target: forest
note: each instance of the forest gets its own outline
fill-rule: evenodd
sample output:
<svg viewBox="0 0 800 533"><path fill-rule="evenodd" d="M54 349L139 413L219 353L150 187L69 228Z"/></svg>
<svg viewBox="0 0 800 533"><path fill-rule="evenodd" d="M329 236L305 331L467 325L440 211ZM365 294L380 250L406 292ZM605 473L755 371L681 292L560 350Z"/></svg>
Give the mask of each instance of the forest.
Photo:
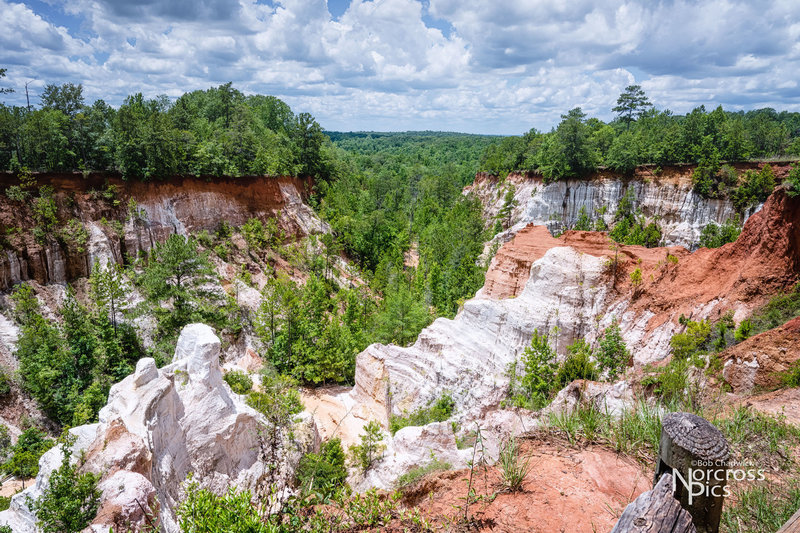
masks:
<svg viewBox="0 0 800 533"><path fill-rule="evenodd" d="M532 129L524 135L503 138L492 144L481 156L480 170L494 174L506 174L515 170L539 172L547 181L584 176L598 169L605 168L628 175L639 165L650 164L658 168L668 165L691 163L698 165L695 174L696 191L707 197L722 195L724 182L722 164L756 159L795 158L800 154L800 113L773 110L769 108L746 111L726 111L720 106L709 112L701 105L685 115L673 114L669 109L657 110L639 85L631 85L621 93L613 110L617 117L609 123L588 116L579 106L561 115L561 121L549 132L545 133Z"/></svg>

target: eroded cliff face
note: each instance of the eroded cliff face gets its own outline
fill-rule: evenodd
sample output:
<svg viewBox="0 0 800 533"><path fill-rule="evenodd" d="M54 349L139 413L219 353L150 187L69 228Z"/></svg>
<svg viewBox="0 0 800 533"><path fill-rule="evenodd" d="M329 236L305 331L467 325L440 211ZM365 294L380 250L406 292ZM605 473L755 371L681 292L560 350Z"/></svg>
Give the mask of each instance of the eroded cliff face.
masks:
<svg viewBox="0 0 800 533"><path fill-rule="evenodd" d="M547 185L539 175L512 173L505 180L483 173L477 175L474 184L464 189L480 198L484 206L484 219L493 221L505 203L505 193L512 184L515 188L514 200L516 204L506 224L507 229L495 238L501 242L506 241L528 224L545 225L554 235L574 226L583 206L592 220L602 218L610 226L620 201L628 189L632 187L636 205L648 220L657 220L662 229L664 244L668 246L679 245L692 249L699 240L702 228L710 222L721 224L739 214L744 222L757 208L738 214L729 199L704 199L693 192L691 178L693 166L666 167L655 175L653 168L639 166L633 176L625 178L610 172L600 172L588 179L561 180ZM778 180L783 179L790 169L789 163L770 163ZM737 170L758 169L761 164L736 164Z"/></svg>
<svg viewBox="0 0 800 533"><path fill-rule="evenodd" d="M183 329L171 364L157 370L153 359L140 359L135 373L112 387L107 405L101 410L99 423L74 428L73 461L85 450L84 470L100 474L101 506L90 530L105 533L110 529L146 526L144 511L157 501L162 527L169 532L179 531L175 515L181 487L190 472L203 487L222 493L231 485L267 499L270 484L281 494L302 455L318 446L318 436L311 416L305 413L292 427L279 430L278 440L273 444L265 434L270 425L263 415L250 407L224 383L219 361L220 341L209 326L194 323ZM57 446L40 459L40 472L33 486L13 497L9 510L0 513L0 524L9 524L16 533L36 532L35 519L28 507L27 497L35 499L46 489L51 473L61 465L62 453ZM270 456L270 445L276 446Z"/></svg>
<svg viewBox="0 0 800 533"><path fill-rule="evenodd" d="M325 399L329 406L339 403L340 409L328 407L324 424L343 422L338 428L354 440L361 425L373 417L386 424L391 415L400 415L429 404L447 391L456 403L454 418L463 432L479 423L490 445L502 436L535 426L535 414L510 411L501 407L508 388L508 365L520 355L534 332L547 333L562 358L568 344L581 336L592 344L604 328L616 320L637 367L669 357L671 336L683 330L678 317L717 319L730 310L738 322L774 293L792 286L800 277L800 198L790 198L779 188L756 214L750 217L738 241L714 250L702 249L692 253L680 246L650 249L638 246L613 247L604 233L568 231L556 240L545 227L528 225L498 251L490 266L486 284L453 320L441 318L425 329L411 347L374 344L357 356L356 383L351 391L338 391ZM563 391L553 404L573 404L581 394L602 408L612 404L616 410L632 400L632 394L624 383L615 385L595 384ZM370 471L361 486L390 487L389 480L407 466L396 458L404 456L407 427L390 440L386 460ZM456 449L444 443L450 428L441 428L436 434L415 433L417 448L431 452L455 464L463 464ZM642 271L642 282L634 287L629 275L636 267Z"/></svg>
<svg viewBox="0 0 800 533"><path fill-rule="evenodd" d="M102 174L44 174L36 176L36 186L30 191L34 196L39 186L53 187L59 223L42 239L35 239L32 230L37 224L30 200L15 201L0 193L0 290L5 290L21 281L34 280L41 284L61 283L88 276L94 262L111 260L120 263L164 240L172 233L186 234L204 230L215 231L223 220L234 226L239 226L251 218L277 218L280 227L288 235L300 237L329 230L305 202L313 185L310 180L290 177L257 177L201 179L177 177L165 182L130 182ZM66 226L70 220L79 221L88 235L84 242L74 239L76 226ZM0 181L3 192L17 181L11 175L2 175ZM107 193L109 185L113 187L113 193Z"/></svg>

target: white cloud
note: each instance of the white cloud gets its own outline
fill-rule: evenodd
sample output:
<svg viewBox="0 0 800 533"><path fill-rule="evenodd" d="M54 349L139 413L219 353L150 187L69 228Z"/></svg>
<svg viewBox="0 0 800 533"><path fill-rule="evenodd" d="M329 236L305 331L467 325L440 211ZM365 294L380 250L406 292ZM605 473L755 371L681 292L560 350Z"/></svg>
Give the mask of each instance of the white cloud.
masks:
<svg viewBox="0 0 800 533"><path fill-rule="evenodd" d="M9 69L6 85L20 86L31 77L46 82L83 82L87 99L102 98L117 105L130 92L173 95L230 81L243 91L273 94L286 100L297 111L311 111L327 129L451 129L492 133L520 133L532 127L548 130L560 115L576 105L607 120L619 92L629 83L641 82L656 105L684 113L697 105L736 107L768 106L800 110L800 68L800 4L787 0L756 4L737 0L672 0L656 3L628 0L554 2L543 0L467 3L455 0L354 0L343 14L333 21L325 0L275 0L270 5L252 0L85 0L65 2L59 9L84 21L79 27L64 27L48 21L55 19L21 4L0 0L0 67ZM446 33L425 24L428 16L445 23ZM5 99L19 104L20 93Z"/></svg>

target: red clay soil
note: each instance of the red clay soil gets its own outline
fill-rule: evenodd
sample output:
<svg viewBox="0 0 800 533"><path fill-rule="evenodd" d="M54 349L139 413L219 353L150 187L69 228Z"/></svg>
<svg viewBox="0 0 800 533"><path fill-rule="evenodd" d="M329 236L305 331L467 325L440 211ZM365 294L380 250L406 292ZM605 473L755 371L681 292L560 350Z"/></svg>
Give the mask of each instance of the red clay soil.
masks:
<svg viewBox="0 0 800 533"><path fill-rule="evenodd" d="M723 363L731 365L731 369L735 369L745 362L752 363L755 359L759 365L753 379L743 372L732 371L726 372L726 382L732 387L734 392L749 392L754 387L763 390L774 389L780 385L780 374L789 370L792 364L800 360L800 316L778 327L759 334L729 348L720 354Z"/></svg>
<svg viewBox="0 0 800 533"><path fill-rule="evenodd" d="M567 531L577 533L610 530L627 504L643 492L651 488L652 473L632 459L598 446L590 446L579 449L550 437L525 440L522 453L529 454L531 467L520 492L510 492L503 489L501 482L501 471L495 467L487 468L485 479L482 468L474 471L473 486L478 496L488 496L483 500L470 506L468 513L479 531L504 532L552 532ZM463 522L465 497L468 491L469 469L431 474L404 491L404 503L418 508L423 516L438 524L456 524Z"/></svg>
<svg viewBox="0 0 800 533"><path fill-rule="evenodd" d="M622 259L622 268L618 273L616 288L632 298L631 309L638 313L649 311L655 314L647 325L651 329L682 314L691 317L698 308L713 302L724 302L728 307L716 305L716 313L721 314L733 305L744 304L751 308L764 302L769 296L789 287L800 278L800 197L791 198L779 187L768 199L761 210L749 218L738 240L717 249L700 249L691 253L680 247L646 249L639 246L619 246L619 254ZM592 255L613 257L612 243L605 233L568 231L558 239L553 238L544 227L527 226L498 251L487 274L484 295L491 298L502 298L518 295L527 281L532 263L543 256L549 249L558 246L571 246L578 251ZM638 266L642 271L643 284L634 291L626 274ZM668 253L678 258L677 264L666 261Z"/></svg>

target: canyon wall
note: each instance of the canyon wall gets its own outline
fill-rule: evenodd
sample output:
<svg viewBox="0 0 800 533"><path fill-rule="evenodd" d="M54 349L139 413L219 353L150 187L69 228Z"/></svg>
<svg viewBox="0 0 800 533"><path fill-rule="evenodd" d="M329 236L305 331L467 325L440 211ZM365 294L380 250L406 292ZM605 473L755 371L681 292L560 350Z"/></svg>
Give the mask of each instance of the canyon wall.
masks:
<svg viewBox="0 0 800 533"><path fill-rule="evenodd" d="M691 249L695 247L704 226L711 222L720 224L739 215L743 223L758 207L738 214L729 199L704 199L692 190L692 165L667 167L655 173L652 167L639 167L634 175L628 178L608 172L599 172L587 179L569 179L546 184L540 175L517 173L510 174L504 180L485 173L478 173L474 183L464 190L478 196L484 205L484 218L488 221L495 219L505 202L505 192L513 185L515 189L514 199L516 204L505 224L506 230L496 237L501 243L506 241L528 224L544 225L555 235L574 226L583 206L592 220L602 218L610 226L620 201L628 189L632 187L636 206L648 220L657 220L663 231L663 244L667 246L679 245ZM790 163L770 163L778 181L790 171ZM737 171L761 168L759 163L736 164Z"/></svg>
<svg viewBox="0 0 800 533"><path fill-rule="evenodd" d="M0 175L0 290L6 290L20 281L34 280L41 284L60 283L87 276L98 259L121 262L151 248L155 242L163 241L172 233L186 234L204 230L214 232L223 220L236 227L252 218L278 218L280 228L288 235L299 236L329 231L327 225L320 220L306 202L313 186L312 180L289 177L194 178L177 177L161 182L126 181L106 174L48 174L35 175L36 185L30 192L33 197L39 187L48 186L53 188L59 223L44 238L36 239L31 230L37 226L30 198L22 202L9 199L5 193L8 187L19 183L11 174ZM78 220L89 236L83 242L76 242L74 226L66 226L70 220Z"/></svg>

